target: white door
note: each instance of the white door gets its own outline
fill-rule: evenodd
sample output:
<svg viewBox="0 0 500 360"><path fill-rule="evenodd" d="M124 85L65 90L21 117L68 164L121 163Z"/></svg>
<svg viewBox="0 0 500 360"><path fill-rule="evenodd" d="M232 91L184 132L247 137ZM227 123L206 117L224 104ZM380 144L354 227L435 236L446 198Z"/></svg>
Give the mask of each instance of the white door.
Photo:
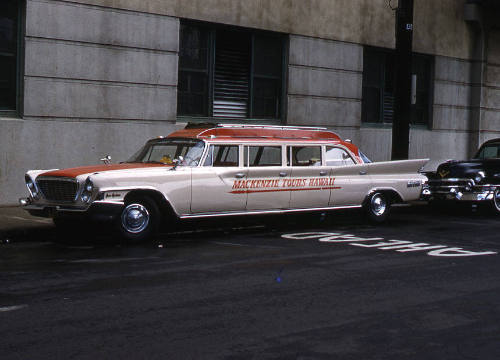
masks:
<svg viewBox="0 0 500 360"><path fill-rule="evenodd" d="M248 193L247 204L247 210L284 209L289 208L290 198L290 190L283 185L290 176L291 170L283 165L283 146L257 145L245 146L244 157L245 163L248 167L248 176L247 180L244 184L244 190Z"/></svg>
<svg viewBox="0 0 500 360"><path fill-rule="evenodd" d="M239 187L240 181L245 180L247 175L248 170L243 165L240 158L240 145L211 145L202 167L193 168L192 175L191 210L192 213L207 213L233 211L244 211L246 207L247 193L240 191Z"/></svg>
<svg viewBox="0 0 500 360"><path fill-rule="evenodd" d="M307 146L291 146L287 147L287 164L290 165L291 173L291 177L286 182L286 187L291 191L290 208L320 208L328 206L330 197L330 189L332 185L331 172L331 168L322 164L322 147L318 145Z"/></svg>

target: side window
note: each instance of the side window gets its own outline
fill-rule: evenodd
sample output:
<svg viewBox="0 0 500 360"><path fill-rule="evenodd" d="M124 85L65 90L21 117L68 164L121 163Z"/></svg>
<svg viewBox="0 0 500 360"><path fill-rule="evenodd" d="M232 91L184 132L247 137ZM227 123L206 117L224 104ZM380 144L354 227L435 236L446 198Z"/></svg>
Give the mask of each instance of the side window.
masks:
<svg viewBox="0 0 500 360"><path fill-rule="evenodd" d="M321 146L293 146L287 153L287 164L290 164L290 155L292 160L291 162L292 166L321 166Z"/></svg>
<svg viewBox="0 0 500 360"><path fill-rule="evenodd" d="M336 147L326 147L326 165L329 166L341 166L354 165L355 163L349 154L344 150L340 148Z"/></svg>
<svg viewBox="0 0 500 360"><path fill-rule="evenodd" d="M245 166L255 167L266 166L281 166L281 146L249 146L245 148Z"/></svg>
<svg viewBox="0 0 500 360"><path fill-rule="evenodd" d="M239 149L238 145L211 145L203 166L228 167L238 167Z"/></svg>

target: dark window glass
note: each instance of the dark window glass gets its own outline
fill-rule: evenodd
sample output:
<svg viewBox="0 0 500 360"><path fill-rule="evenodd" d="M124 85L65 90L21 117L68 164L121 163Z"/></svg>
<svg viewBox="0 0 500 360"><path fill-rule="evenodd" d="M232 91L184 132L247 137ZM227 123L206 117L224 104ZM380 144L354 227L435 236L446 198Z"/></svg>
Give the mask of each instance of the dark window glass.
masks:
<svg viewBox="0 0 500 360"><path fill-rule="evenodd" d="M254 32L233 27L219 26L188 22L182 22L181 27L178 95L178 115L203 116L229 119L252 118L267 118L276 119L280 117L283 63L284 55L282 36L270 33Z"/></svg>
<svg viewBox="0 0 500 360"><path fill-rule="evenodd" d="M208 100L209 38L209 31L205 28L186 25L181 25L180 36L180 41L182 45L179 54L178 113L183 115L208 116Z"/></svg>
<svg viewBox="0 0 500 360"><path fill-rule="evenodd" d="M254 37L253 72L253 96L252 117L259 118L280 118L280 107L282 76L283 48L283 41L281 37L275 36L265 36L257 35Z"/></svg>
<svg viewBox="0 0 500 360"><path fill-rule="evenodd" d="M392 123L394 115L395 68L395 60L394 51L366 47L364 50L364 58L362 106L362 121L372 123ZM432 82L432 57L418 54L413 54L412 63L412 74L417 75L417 81L416 104L411 106L410 124L428 124L431 118L432 112L431 90Z"/></svg>
<svg viewBox="0 0 500 360"><path fill-rule="evenodd" d="M10 0L2 0L0 3L0 110L16 110L17 86L17 76L18 28L20 1Z"/></svg>
<svg viewBox="0 0 500 360"><path fill-rule="evenodd" d="M321 146L309 146L297 147L295 146L291 148L292 166L321 166ZM290 162L289 158L290 156L290 151L288 151L287 156L287 164L291 163Z"/></svg>
<svg viewBox="0 0 500 360"><path fill-rule="evenodd" d="M204 163L204 166L225 167L237 167L239 160L238 161L239 147L236 145L211 145Z"/></svg>
<svg viewBox="0 0 500 360"><path fill-rule="evenodd" d="M412 74L416 75L416 104L412 104L411 123L416 124L426 124L430 118L432 109L430 105L430 95L431 89L430 87L431 81L430 77L432 64L431 66L432 57L419 55L413 57L412 62Z"/></svg>
<svg viewBox="0 0 500 360"><path fill-rule="evenodd" d="M245 162L246 166L254 167L263 166L281 166L281 147L279 146L271 147L273 146L251 146L245 149Z"/></svg>

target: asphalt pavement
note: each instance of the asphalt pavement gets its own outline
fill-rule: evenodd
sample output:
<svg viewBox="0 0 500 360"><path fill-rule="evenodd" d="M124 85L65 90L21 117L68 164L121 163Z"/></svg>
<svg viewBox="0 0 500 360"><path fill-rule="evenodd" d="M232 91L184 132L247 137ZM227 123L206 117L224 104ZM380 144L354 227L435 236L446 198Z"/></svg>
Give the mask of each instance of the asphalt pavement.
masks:
<svg viewBox="0 0 500 360"><path fill-rule="evenodd" d="M17 208L0 209L0 359L413 359L500 359L500 239L500 218L471 210L442 212L423 206L395 208L389 221L379 226L368 224L358 211L187 223L173 232L159 235L149 244L130 246L109 240L105 232L98 232L77 244L59 244L61 236L49 221L30 217Z"/></svg>

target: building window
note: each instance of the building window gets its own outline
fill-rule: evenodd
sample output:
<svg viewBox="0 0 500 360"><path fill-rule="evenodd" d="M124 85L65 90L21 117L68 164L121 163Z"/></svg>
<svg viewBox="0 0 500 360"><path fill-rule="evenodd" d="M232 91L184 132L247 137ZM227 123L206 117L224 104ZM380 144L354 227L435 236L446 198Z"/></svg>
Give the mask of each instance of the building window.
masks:
<svg viewBox="0 0 500 360"><path fill-rule="evenodd" d="M16 0L4 0L0 2L0 111L14 111L18 110L19 72L19 52L20 48L19 44L20 40L21 6L22 1Z"/></svg>
<svg viewBox="0 0 500 360"><path fill-rule="evenodd" d="M180 32L179 77L178 92L178 115L194 117L211 117L221 119L249 118L262 119L277 119L281 117L283 83L283 69L285 37L279 34L244 30L239 28L216 26L198 23L182 22Z"/></svg>
<svg viewBox="0 0 500 360"><path fill-rule="evenodd" d="M395 55L394 51L369 47L365 47L364 52L364 58L362 106L362 121L366 123L392 123L394 115L395 63ZM416 75L416 103L411 105L410 124L416 124L427 125L431 124L432 112L432 75L433 57L420 54L413 54L412 63L412 74Z"/></svg>

